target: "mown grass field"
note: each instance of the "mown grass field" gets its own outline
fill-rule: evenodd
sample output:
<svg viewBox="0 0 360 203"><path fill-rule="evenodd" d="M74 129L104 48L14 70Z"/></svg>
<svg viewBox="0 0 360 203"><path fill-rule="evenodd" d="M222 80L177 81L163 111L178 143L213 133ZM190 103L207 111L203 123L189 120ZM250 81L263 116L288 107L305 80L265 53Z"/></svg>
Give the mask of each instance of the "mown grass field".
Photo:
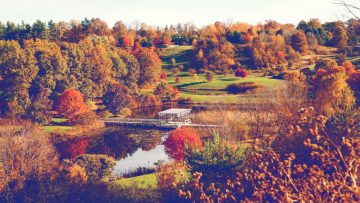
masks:
<svg viewBox="0 0 360 203"><path fill-rule="evenodd" d="M251 98L249 94L245 95L237 95L227 94L225 88L229 85L234 83L253 82L260 86L263 86L266 92L280 89L284 87L285 83L284 81L275 79L271 79L270 77L265 77L251 76L244 78L239 78L234 76L233 74L225 76L223 75L215 75L211 82L207 82L204 74L200 74L195 77L190 76L187 72L182 72L178 75L180 78L180 82L178 83L175 82L176 78L169 70L168 75L167 82L171 84L180 90L180 97L186 98L190 98L195 103L247 103Z"/></svg>
<svg viewBox="0 0 360 203"><path fill-rule="evenodd" d="M262 86L268 91L279 89L283 87L284 83L283 81L274 79L267 77L256 76L255 73L246 78L236 78L233 73L226 76L222 75L215 75L213 80L207 83L205 74L199 74L195 77L191 76L187 71L190 67L190 63L192 51L191 52L192 46L176 46L178 47L165 48L159 53L163 62L163 68L168 75L167 82L180 90L180 97L185 98L190 98L193 103L244 103L249 102L249 97L243 98L243 95L233 95L225 93L225 88L229 85L234 83L253 82L260 86ZM184 72L181 72L177 75L180 79L180 83L176 83L176 77L172 74L171 70L173 67L171 63L171 58L175 58L176 62L175 66L184 65Z"/></svg>
<svg viewBox="0 0 360 203"><path fill-rule="evenodd" d="M51 133L59 132L62 133L70 132L76 130L76 127L67 125L67 119L63 118L53 118L51 123L49 125L43 126L42 127L46 132Z"/></svg>
<svg viewBox="0 0 360 203"><path fill-rule="evenodd" d="M160 54L163 63L163 67L166 68L168 68L172 66L171 61L172 58L175 58L176 62L176 66L181 65L185 65L183 66L188 67L191 56L191 54L192 46L178 46L176 47L166 48L161 51Z"/></svg>
<svg viewBox="0 0 360 203"><path fill-rule="evenodd" d="M134 186L138 187L139 188L143 188L156 187L157 184L156 175L154 172L153 174L149 174L135 177L131 178L126 178L112 182L114 184L125 187Z"/></svg>

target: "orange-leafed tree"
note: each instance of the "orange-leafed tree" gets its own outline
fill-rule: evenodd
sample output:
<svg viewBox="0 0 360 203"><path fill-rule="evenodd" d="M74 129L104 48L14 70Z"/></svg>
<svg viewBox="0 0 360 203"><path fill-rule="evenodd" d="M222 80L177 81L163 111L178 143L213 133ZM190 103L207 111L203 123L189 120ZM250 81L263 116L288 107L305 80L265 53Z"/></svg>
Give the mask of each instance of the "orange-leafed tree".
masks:
<svg viewBox="0 0 360 203"><path fill-rule="evenodd" d="M183 161L184 159L185 147L187 146L191 148L196 148L201 149L202 147L202 143L200 138L198 134L193 128L185 127L181 127L171 132L169 136L166 140L164 144L165 146L165 152L172 158L177 161Z"/></svg>
<svg viewBox="0 0 360 203"><path fill-rule="evenodd" d="M70 122L76 122L76 119L81 115L83 115L90 112L91 111L89 107L85 104L83 94L76 90L72 89L67 89L63 94L59 96L56 102L56 108L58 112L59 113L64 116L70 120Z"/></svg>

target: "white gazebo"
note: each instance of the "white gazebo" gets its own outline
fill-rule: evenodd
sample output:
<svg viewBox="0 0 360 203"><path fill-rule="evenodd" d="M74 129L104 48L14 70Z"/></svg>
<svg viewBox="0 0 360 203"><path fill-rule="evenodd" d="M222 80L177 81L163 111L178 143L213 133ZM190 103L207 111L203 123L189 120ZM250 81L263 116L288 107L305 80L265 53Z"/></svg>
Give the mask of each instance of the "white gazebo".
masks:
<svg viewBox="0 0 360 203"><path fill-rule="evenodd" d="M190 124L191 122L190 117L191 109L177 109L173 108L175 109L169 109L158 113L159 119L163 125L170 124L176 124L179 126L186 124Z"/></svg>

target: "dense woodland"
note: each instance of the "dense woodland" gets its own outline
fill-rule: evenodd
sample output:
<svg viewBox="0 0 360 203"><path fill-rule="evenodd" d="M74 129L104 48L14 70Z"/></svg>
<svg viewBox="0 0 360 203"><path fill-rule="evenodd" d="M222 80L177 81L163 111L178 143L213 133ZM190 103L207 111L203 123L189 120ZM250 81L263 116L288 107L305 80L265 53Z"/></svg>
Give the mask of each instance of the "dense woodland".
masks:
<svg viewBox="0 0 360 203"><path fill-rule="evenodd" d="M138 23L129 26L119 21L111 28L102 20L95 18L68 22L46 22L37 21L32 24L0 23L0 158L0 201L13 202L174 202L360 202L360 110L360 64L348 59L360 56L360 20L354 18L344 22L340 21L323 23L316 19L300 22L296 25L279 23L271 20L259 25L252 25L244 23L216 23L200 28L190 24L179 24L158 28ZM180 82L183 73L187 73L197 82L198 75L203 75L208 84L219 75L233 75L238 78L245 78L252 74L257 74L271 79L284 81L286 88L271 102L264 97L262 103L250 103L244 111L246 116L224 110L226 105L220 103L213 113L199 113L197 119L223 126L216 132L208 129L203 131L182 127L172 131L164 143L166 152L173 161L159 166L156 171L157 185L153 188L122 187L108 184L115 162L114 158L105 155L83 154L88 144L85 140L74 139L68 158L60 157L54 146L59 140L73 138L69 135L58 133L49 135L42 130L41 126L50 124L54 118L65 117L71 125L80 126L85 131L99 128L99 118L111 116L128 117L136 107L159 106L165 102L192 102L185 98L179 98L180 90L165 81L171 75L176 78L175 84ZM186 62L179 66L173 57L170 65L165 65L162 54L168 46L193 46ZM240 94L258 88L254 83L227 86L228 94ZM254 119L247 124L243 124L244 117ZM221 115L221 121L215 121Z"/></svg>

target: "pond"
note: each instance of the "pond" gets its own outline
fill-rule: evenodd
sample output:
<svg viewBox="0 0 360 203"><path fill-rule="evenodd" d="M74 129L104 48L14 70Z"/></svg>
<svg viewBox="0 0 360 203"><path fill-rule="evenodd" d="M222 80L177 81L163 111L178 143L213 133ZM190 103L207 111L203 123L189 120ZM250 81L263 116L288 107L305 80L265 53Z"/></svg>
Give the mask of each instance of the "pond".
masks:
<svg viewBox="0 0 360 203"><path fill-rule="evenodd" d="M169 159L164 150L163 142L166 138L168 134L168 131L157 130L153 129L143 129L119 127L106 127L105 129L93 135L80 138L70 139L62 141L58 141L55 145L60 154L60 159L72 159L82 154L104 154L113 157L116 161L116 165L114 168L113 175L119 176L124 175L129 173L133 173L139 169L154 169L159 163L168 161Z"/></svg>
<svg viewBox="0 0 360 203"><path fill-rule="evenodd" d="M72 159L82 154L104 154L113 157L116 161L116 165L112 175L121 176L131 173L133 173L139 169L154 169L159 163L168 161L169 159L164 150L163 142L166 138L169 132L169 131L154 129L147 129L124 127L105 127L104 129L90 135L84 135L83 137L70 139L60 140L55 141L55 145L60 155L60 159ZM145 108L134 109L131 117L136 118L155 118L158 112L165 109L159 107L149 107ZM182 106L176 106L179 108L192 108L193 113L204 111L214 108L220 108L215 106ZM221 107L230 109L235 107L233 106Z"/></svg>

